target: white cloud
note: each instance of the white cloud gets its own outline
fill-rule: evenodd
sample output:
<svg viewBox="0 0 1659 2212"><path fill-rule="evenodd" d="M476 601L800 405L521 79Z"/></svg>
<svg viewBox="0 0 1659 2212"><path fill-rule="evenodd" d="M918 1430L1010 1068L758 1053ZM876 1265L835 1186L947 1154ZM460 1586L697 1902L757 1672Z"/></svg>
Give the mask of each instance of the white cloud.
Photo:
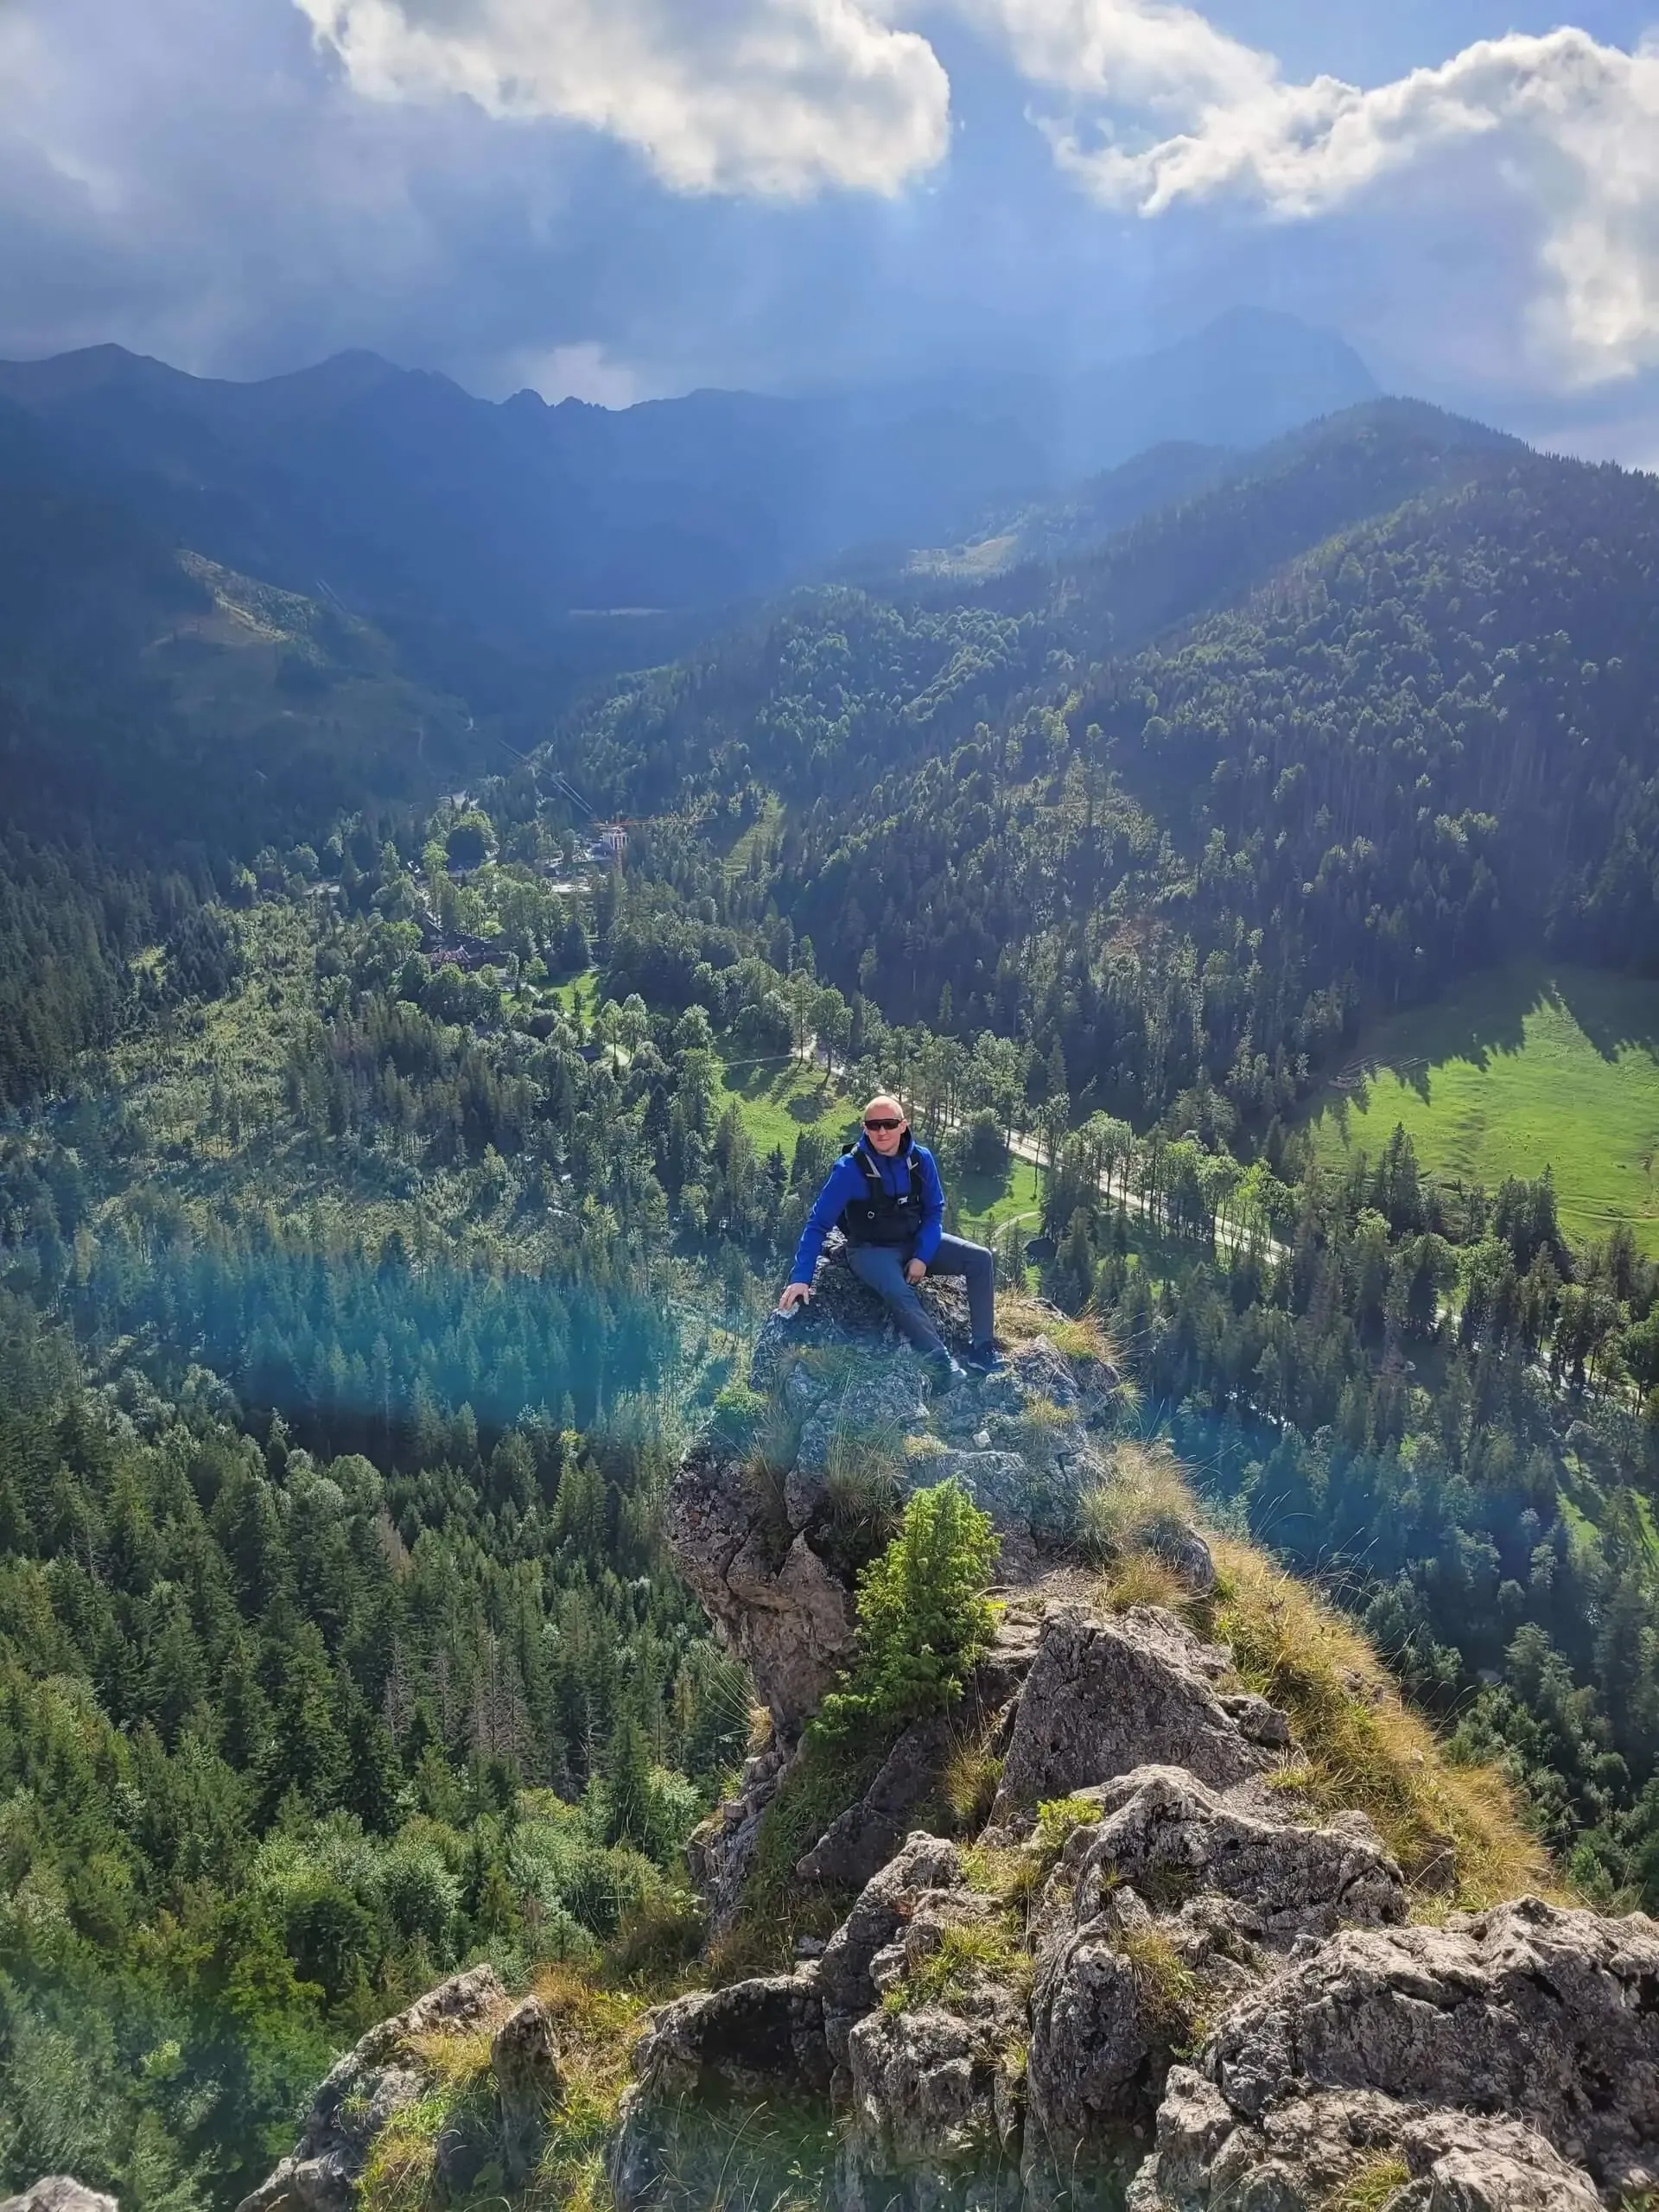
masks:
<svg viewBox="0 0 1659 2212"><path fill-rule="evenodd" d="M1185 201L1242 198L1282 220L1306 219L1376 194L1387 180L1471 146L1534 211L1540 287L1529 317L1533 349L1567 378L1592 382L1659 363L1659 47L1624 50L1573 29L1480 41L1444 63L1368 91L1329 76L1287 82L1274 57L1229 38L1190 9L1146 0L955 0L959 10L1002 35L1021 73L1070 101L1065 114L1041 118L1060 166L1102 201L1154 217Z"/></svg>
<svg viewBox="0 0 1659 2212"><path fill-rule="evenodd" d="M569 119L607 133L638 149L664 183L683 193L750 193L791 200L836 187L891 194L942 160L948 142L950 81L925 38L878 19L856 0L296 0L321 41L337 51L356 90L383 101L462 95L494 117Z"/></svg>
<svg viewBox="0 0 1659 2212"><path fill-rule="evenodd" d="M558 345L547 351L515 352L498 371L495 381L508 391L530 387L550 404L571 397L608 409L626 408L654 395L639 371L626 361L615 359L605 346L593 340Z"/></svg>

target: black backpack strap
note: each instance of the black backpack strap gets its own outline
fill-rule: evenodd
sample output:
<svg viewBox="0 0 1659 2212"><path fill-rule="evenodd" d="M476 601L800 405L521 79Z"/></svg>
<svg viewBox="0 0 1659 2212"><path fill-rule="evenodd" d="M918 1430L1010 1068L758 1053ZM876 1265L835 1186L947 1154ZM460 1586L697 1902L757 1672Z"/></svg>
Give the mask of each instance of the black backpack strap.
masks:
<svg viewBox="0 0 1659 2212"><path fill-rule="evenodd" d="M878 1202L886 1196L885 1187L879 1172L861 1143L855 1141L842 1147L842 1157L851 1156L859 1168L866 1184L867 1193L872 1202Z"/></svg>

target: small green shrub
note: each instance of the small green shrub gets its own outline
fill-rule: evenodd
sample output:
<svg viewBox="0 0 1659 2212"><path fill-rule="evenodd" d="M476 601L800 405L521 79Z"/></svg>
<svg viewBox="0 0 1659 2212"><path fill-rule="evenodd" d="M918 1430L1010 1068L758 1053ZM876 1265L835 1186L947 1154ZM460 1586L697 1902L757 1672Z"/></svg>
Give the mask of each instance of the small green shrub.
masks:
<svg viewBox="0 0 1659 2212"><path fill-rule="evenodd" d="M1070 1836L1079 1827L1096 1823L1102 1816L1100 1805L1083 1797L1046 1801L1039 1805L1033 1841L1047 1871L1058 1862Z"/></svg>
<svg viewBox="0 0 1659 2212"><path fill-rule="evenodd" d="M960 1697L971 1669L992 1641L995 1619L985 1594L999 1545L990 1521L954 1480L914 1492L906 1503L898 1535L859 1577L855 1656L845 1688L826 1696L812 1729L822 1738L850 1741L945 1710Z"/></svg>
<svg viewBox="0 0 1659 2212"><path fill-rule="evenodd" d="M740 1458L752 1450L770 1408L766 1398L741 1382L732 1382L721 1389L714 1400L709 1431L710 1443L719 1452Z"/></svg>

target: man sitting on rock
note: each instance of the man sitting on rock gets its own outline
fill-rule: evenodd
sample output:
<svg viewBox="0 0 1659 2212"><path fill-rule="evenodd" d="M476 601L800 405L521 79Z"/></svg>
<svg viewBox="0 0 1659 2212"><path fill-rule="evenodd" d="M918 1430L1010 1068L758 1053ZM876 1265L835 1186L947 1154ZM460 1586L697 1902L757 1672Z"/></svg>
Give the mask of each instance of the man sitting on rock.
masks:
<svg viewBox="0 0 1659 2212"><path fill-rule="evenodd" d="M947 1385L963 1374L918 1300L916 1287L928 1274L966 1278L972 1341L965 1363L975 1373L992 1373L1000 1364L994 1345L994 1258L989 1249L943 1233L944 1192L931 1151L913 1141L902 1107L891 1096L879 1094L863 1109L861 1137L839 1158L814 1204L798 1248L791 1280L782 1294L779 1309L786 1314L810 1298L817 1264L829 1230L838 1226L847 1241L847 1264L884 1301L900 1332L927 1361L936 1380Z"/></svg>

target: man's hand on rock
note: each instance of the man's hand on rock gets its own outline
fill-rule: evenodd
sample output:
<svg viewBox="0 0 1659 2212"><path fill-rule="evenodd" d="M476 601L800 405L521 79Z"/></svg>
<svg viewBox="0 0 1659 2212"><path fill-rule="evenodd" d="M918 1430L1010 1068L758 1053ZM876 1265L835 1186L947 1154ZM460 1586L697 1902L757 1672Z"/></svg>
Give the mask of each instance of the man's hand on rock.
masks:
<svg viewBox="0 0 1659 2212"><path fill-rule="evenodd" d="M804 1282L791 1282L784 1290L779 1300L778 1311L787 1316L799 1305L809 1302L813 1295L812 1285Z"/></svg>
<svg viewBox="0 0 1659 2212"><path fill-rule="evenodd" d="M918 1284L925 1277L927 1271L926 1263L916 1257L907 1263L905 1270L906 1280L913 1286Z"/></svg>

